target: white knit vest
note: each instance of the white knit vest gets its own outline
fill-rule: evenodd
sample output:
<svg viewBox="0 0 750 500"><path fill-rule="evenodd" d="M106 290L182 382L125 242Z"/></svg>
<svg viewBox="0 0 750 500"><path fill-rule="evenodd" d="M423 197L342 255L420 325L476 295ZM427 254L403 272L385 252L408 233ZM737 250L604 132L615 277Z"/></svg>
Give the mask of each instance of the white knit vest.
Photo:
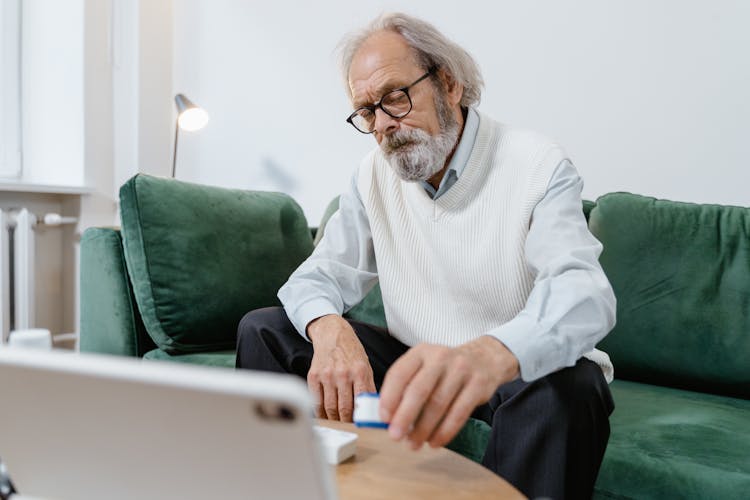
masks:
<svg viewBox="0 0 750 500"><path fill-rule="evenodd" d="M560 147L537 134L508 127L481 115L478 133L468 162L458 181L444 195L433 201L418 183L403 182L395 173L377 148L359 166L358 189L369 219L387 323L390 334L409 346L424 342L455 346L471 340L511 320L524 308L535 279L526 263L524 248L533 210L545 194L551 175L566 155Z"/></svg>

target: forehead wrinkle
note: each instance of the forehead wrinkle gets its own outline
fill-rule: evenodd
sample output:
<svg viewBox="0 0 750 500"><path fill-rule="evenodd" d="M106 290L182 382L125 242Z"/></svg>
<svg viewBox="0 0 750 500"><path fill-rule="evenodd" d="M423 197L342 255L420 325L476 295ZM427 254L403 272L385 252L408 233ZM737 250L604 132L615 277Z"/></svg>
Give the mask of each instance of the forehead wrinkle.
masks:
<svg viewBox="0 0 750 500"><path fill-rule="evenodd" d="M355 110L369 104L373 104L381 100L383 96L390 92L402 87L406 84L393 83L392 81L387 81L381 84L380 84L374 89L373 94L379 96L378 100L368 101L364 99L355 99L354 104Z"/></svg>
<svg viewBox="0 0 750 500"><path fill-rule="evenodd" d="M350 80L350 86L353 96L355 93L356 83L360 83L360 89L364 89L364 97L378 97L386 90L390 90L398 87L397 82L404 77L402 73L409 61L402 57L391 57L384 60L378 60L378 67L371 69L366 75L361 75L355 80ZM363 97L358 97L360 101Z"/></svg>
<svg viewBox="0 0 750 500"><path fill-rule="evenodd" d="M356 109L368 103L377 102L387 92L409 84L408 79L413 67L419 67L419 59L414 51L400 34L385 31L381 31L370 36L362 45L353 57L349 75L349 86L353 104ZM361 95L357 96L355 91L356 83L360 84ZM352 80L352 71L357 73L358 79Z"/></svg>

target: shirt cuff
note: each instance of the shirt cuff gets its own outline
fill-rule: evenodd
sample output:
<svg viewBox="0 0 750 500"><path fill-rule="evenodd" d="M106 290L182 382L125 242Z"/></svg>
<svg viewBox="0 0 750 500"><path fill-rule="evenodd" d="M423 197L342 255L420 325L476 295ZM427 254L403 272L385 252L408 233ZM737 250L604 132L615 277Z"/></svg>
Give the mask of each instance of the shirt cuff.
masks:
<svg viewBox="0 0 750 500"><path fill-rule="evenodd" d="M306 333L307 325L313 320L326 315L333 314L340 315L341 313L332 302L322 297L318 297L307 301L299 305L292 312L285 305L285 310L290 320L298 332L305 340L310 341Z"/></svg>
<svg viewBox="0 0 750 500"><path fill-rule="evenodd" d="M534 344L534 336L539 327L533 319L521 313L510 321L486 333L486 334L495 338L504 344L518 360L521 379L527 383L547 375L550 371L543 361L544 355L539 352L539 346Z"/></svg>

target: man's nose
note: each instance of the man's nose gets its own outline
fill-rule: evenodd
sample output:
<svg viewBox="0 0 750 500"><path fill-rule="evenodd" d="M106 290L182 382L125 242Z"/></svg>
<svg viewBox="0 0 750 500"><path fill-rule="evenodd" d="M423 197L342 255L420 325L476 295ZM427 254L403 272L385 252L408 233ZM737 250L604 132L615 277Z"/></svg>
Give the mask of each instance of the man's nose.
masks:
<svg viewBox="0 0 750 500"><path fill-rule="evenodd" d="M394 132L398 129L399 124L398 120L389 115L379 108L375 109L375 133L382 135L389 135Z"/></svg>

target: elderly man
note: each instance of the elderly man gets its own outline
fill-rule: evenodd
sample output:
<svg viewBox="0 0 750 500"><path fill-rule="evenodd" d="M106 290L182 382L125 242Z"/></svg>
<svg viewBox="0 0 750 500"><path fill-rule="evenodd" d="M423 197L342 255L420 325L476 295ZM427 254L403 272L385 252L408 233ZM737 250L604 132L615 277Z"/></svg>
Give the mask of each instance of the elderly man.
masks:
<svg viewBox="0 0 750 500"><path fill-rule="evenodd" d="M476 111L483 83L479 69L469 54L425 22L402 14L383 15L342 43L342 68L354 111L346 120L359 132L373 135L379 146L363 159L315 251L294 273L278 293L284 308L268 308L248 313L239 325L237 367L294 373L305 378L319 405L316 412L321 418L351 420L354 395L364 391L381 391L380 417L389 423L390 438L407 440L412 447L446 445L472 415L489 423L493 432L482 463L530 496L590 498L609 435L608 417L614 407L604 375L612 369L606 354L592 350L614 325L615 297L597 259L603 247L589 232L581 208L582 181L561 148L540 135L503 125ZM341 314L358 303L380 281L388 330L344 319Z"/></svg>

